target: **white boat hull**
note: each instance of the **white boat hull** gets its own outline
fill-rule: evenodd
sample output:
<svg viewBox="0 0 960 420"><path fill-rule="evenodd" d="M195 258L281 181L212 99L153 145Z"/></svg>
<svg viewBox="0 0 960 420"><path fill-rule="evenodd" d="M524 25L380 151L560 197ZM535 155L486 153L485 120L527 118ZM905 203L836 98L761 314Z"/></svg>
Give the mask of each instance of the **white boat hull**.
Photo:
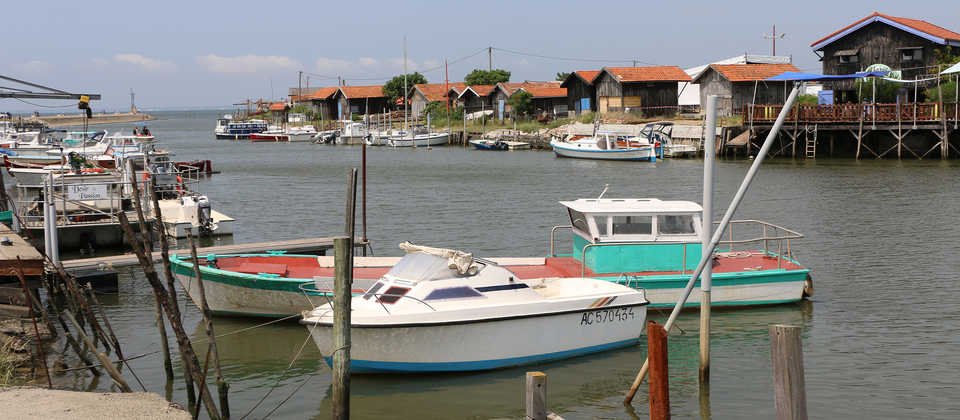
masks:
<svg viewBox="0 0 960 420"><path fill-rule="evenodd" d="M389 146L398 147L414 147L435 146L446 145L449 141L449 135L445 133L440 134L416 136L412 138L408 137L392 137L388 139L386 144Z"/></svg>
<svg viewBox="0 0 960 420"><path fill-rule="evenodd" d="M560 157L602 160L655 160L655 154L652 147L642 148L603 150L584 149L580 150L574 147L563 146L550 142L555 154Z"/></svg>
<svg viewBox="0 0 960 420"><path fill-rule="evenodd" d="M551 361L635 344L645 327L646 307L641 304L595 309L584 309L567 312L442 325L377 327L353 326L351 330L351 371L356 373L371 372L416 372L484 370L531 363ZM332 326L323 324L307 324L308 329L328 364L333 348Z"/></svg>
<svg viewBox="0 0 960 420"><path fill-rule="evenodd" d="M167 236L175 238L186 238L189 231L195 237L202 235L198 227L189 222L184 221L176 222L172 222L164 221L164 228ZM225 236L234 234L234 229L233 225L235 220L231 218L218 218L218 216L226 217L214 210L211 214L217 227L208 235L215 236Z"/></svg>
<svg viewBox="0 0 960 420"><path fill-rule="evenodd" d="M777 304L802 300L805 285L805 281L776 281L770 282L724 286L713 285L711 293L712 306L732 306ZM664 308L672 308L682 297L684 289L680 288L652 289L648 287L645 292L653 307ZM701 291L698 287L693 289L684 307L697 307L701 301Z"/></svg>

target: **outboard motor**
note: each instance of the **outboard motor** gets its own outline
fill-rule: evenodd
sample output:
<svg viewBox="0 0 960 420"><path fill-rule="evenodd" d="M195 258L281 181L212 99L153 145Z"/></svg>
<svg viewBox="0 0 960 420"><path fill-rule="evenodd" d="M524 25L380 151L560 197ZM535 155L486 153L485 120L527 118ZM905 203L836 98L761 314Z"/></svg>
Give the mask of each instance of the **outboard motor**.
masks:
<svg viewBox="0 0 960 420"><path fill-rule="evenodd" d="M209 235L216 227L211 214L212 211L210 202L207 196L200 196L196 198L197 206L197 217L199 233L202 235Z"/></svg>

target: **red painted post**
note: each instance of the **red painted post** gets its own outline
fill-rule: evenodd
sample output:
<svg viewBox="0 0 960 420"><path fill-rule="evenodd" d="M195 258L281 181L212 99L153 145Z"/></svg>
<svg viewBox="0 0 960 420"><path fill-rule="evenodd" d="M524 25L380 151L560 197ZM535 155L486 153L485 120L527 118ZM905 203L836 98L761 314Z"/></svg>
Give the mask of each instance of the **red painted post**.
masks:
<svg viewBox="0 0 960 420"><path fill-rule="evenodd" d="M648 358L650 363L649 374L649 394L650 420L670 420L669 384L668 367L668 346L666 330L659 324L653 321L648 321Z"/></svg>

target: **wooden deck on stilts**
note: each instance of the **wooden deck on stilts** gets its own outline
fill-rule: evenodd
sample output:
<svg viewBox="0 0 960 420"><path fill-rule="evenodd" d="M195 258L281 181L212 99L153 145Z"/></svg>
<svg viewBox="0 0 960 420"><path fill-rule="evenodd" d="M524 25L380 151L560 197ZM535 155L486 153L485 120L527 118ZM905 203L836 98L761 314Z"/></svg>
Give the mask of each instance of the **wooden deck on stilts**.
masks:
<svg viewBox="0 0 960 420"><path fill-rule="evenodd" d="M285 251L290 254L325 255L326 251L333 248L333 238L308 238L302 239L242 244L237 244L198 248L198 255L217 254L234 254L257 253L268 251ZM139 263L136 254L129 254L68 260L62 262L64 268L69 269L97 267L101 264L116 267L135 265ZM170 255L190 256L190 249L178 250L170 249ZM363 241L358 238L355 242L355 247L365 249L368 243ZM155 261L160 261L161 255L160 251L153 251L153 257Z"/></svg>

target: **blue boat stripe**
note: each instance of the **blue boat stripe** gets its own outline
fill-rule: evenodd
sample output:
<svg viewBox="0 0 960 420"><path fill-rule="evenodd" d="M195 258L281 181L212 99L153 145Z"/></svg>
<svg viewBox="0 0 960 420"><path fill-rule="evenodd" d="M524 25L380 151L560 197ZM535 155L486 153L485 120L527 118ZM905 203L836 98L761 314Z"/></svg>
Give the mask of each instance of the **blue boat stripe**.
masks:
<svg viewBox="0 0 960 420"><path fill-rule="evenodd" d="M528 356L490 360L455 362L391 362L350 359L350 373L385 373L390 372L399 373L468 371L487 370L519 365L553 361L628 346L638 343L639 337L605 344L563 351ZM329 366L332 362L332 358L324 356L324 359Z"/></svg>
<svg viewBox="0 0 960 420"><path fill-rule="evenodd" d="M476 287L475 289L480 292L491 292L496 291L511 290L527 288L530 287L525 283L511 283L513 284L498 285L494 286Z"/></svg>

